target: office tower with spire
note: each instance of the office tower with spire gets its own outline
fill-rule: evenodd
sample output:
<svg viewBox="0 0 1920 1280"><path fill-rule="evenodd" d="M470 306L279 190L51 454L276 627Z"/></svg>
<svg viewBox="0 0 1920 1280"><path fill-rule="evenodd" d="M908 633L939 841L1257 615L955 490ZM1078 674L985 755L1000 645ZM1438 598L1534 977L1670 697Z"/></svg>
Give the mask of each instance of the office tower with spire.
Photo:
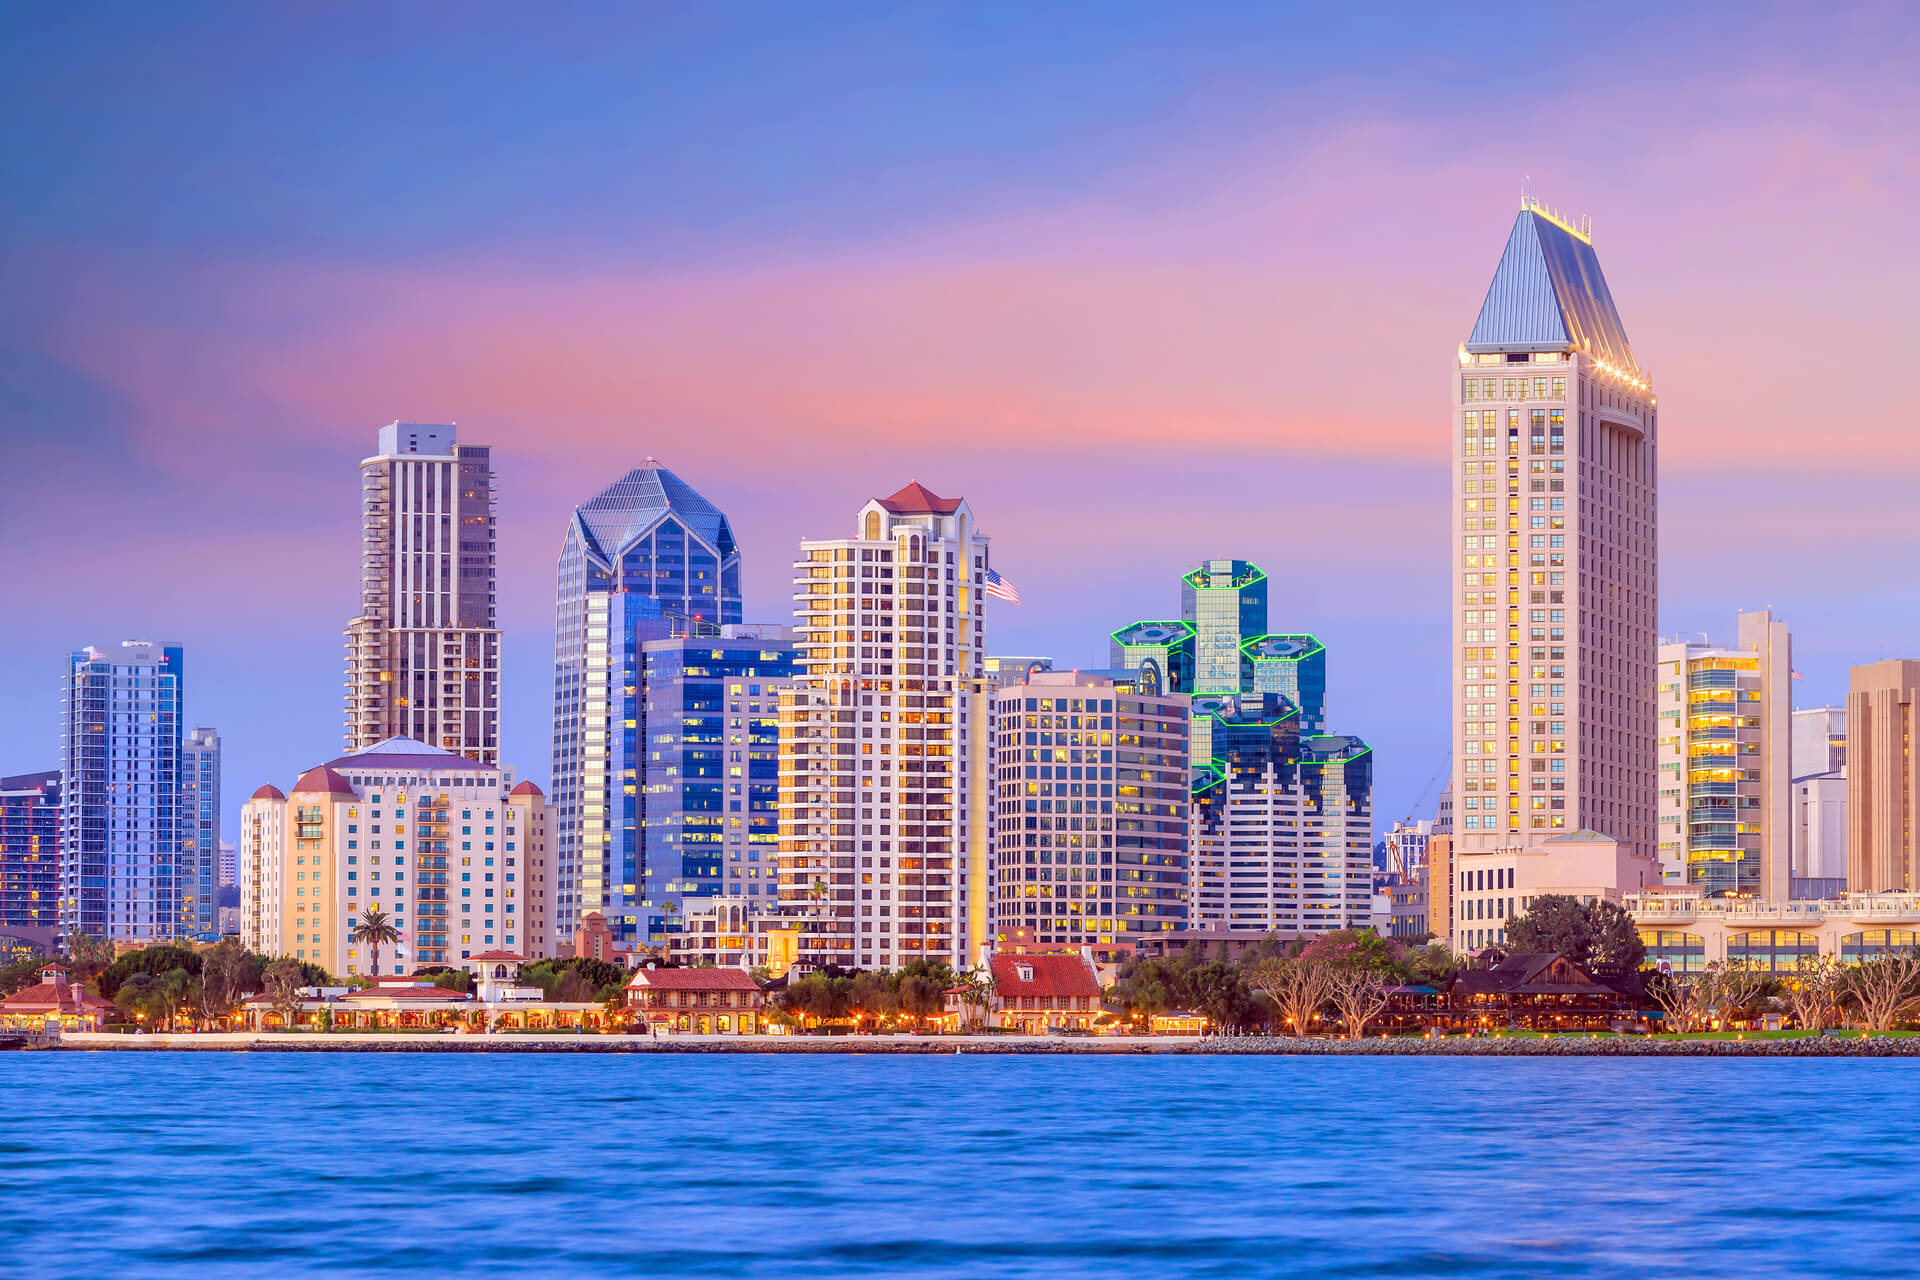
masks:
<svg viewBox="0 0 1920 1280"><path fill-rule="evenodd" d="M488 447L458 444L455 426L395 422L379 429L377 454L361 461L362 515L361 611L346 628L345 746L354 751L402 735L492 765L499 761L500 634L496 622L494 477Z"/></svg>
<svg viewBox="0 0 1920 1280"><path fill-rule="evenodd" d="M646 868L648 714L644 646L650 641L689 636L714 636L742 621L739 549L726 516L669 470L650 458L572 513L558 560L553 708L553 792L549 802L558 875L554 926L561 936L571 936L584 913L600 912L616 935L630 940L640 933Z"/></svg>
<svg viewBox="0 0 1920 1280"><path fill-rule="evenodd" d="M1586 226L1576 224L1526 197L1477 318L1452 365L1453 651L1455 849L1461 875L1474 878L1458 902L1477 914L1460 921L1455 941L1475 946L1499 942L1506 911L1519 911L1534 892L1617 892L1656 881L1655 673L1657 576L1657 402L1620 319Z"/></svg>
<svg viewBox="0 0 1920 1280"><path fill-rule="evenodd" d="M802 674L780 697L779 896L782 911L798 921L800 958L819 964L893 968L920 958L967 966L989 931L988 827L992 784L987 774L988 696L984 690L984 602L989 547L964 499L940 497L916 482L859 508L848 538L803 541L795 570L796 627Z"/></svg>

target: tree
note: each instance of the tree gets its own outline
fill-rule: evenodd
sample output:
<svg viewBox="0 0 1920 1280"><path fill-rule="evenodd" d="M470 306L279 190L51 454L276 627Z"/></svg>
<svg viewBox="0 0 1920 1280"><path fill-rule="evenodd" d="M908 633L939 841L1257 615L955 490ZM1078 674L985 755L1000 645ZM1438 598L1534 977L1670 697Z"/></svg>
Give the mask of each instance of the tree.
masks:
<svg viewBox="0 0 1920 1280"><path fill-rule="evenodd" d="M1301 952L1301 957L1345 968L1355 968L1378 973L1392 971L1405 962L1405 951L1396 941L1383 937L1371 929L1344 929L1327 932L1314 937Z"/></svg>
<svg viewBox="0 0 1920 1280"><path fill-rule="evenodd" d="M1691 979L1684 981L1670 973L1656 972L1647 976L1644 982L1644 991L1664 1011L1666 1027L1676 1033L1690 1032L1702 1013L1697 982Z"/></svg>
<svg viewBox="0 0 1920 1280"><path fill-rule="evenodd" d="M1328 966L1302 956L1297 958L1269 957L1258 961L1248 973L1248 985L1270 996L1286 1023L1295 1035L1308 1035L1314 1018L1330 994L1331 972Z"/></svg>
<svg viewBox="0 0 1920 1280"><path fill-rule="evenodd" d="M1727 1029L1735 1015L1753 1002L1761 992L1766 978L1746 961L1711 961L1696 983L1698 1001L1709 1026L1721 1030Z"/></svg>
<svg viewBox="0 0 1920 1280"><path fill-rule="evenodd" d="M959 980L963 1021L967 1026L984 1025L991 1011L997 983L990 967L982 966Z"/></svg>
<svg viewBox="0 0 1920 1280"><path fill-rule="evenodd" d="M66 949L73 982L82 982L98 975L115 961L115 945L105 938L82 933L69 936L66 940Z"/></svg>
<svg viewBox="0 0 1920 1280"><path fill-rule="evenodd" d="M199 975L203 962L202 957L188 948L163 944L130 951L116 959L99 974L95 984L99 994L108 999L113 999L119 987L136 974L161 975L176 969L185 969L189 975Z"/></svg>
<svg viewBox="0 0 1920 1280"><path fill-rule="evenodd" d="M1535 897L1526 913L1509 917L1505 927L1507 948L1520 953L1557 953L1582 966L1601 964L1629 971L1638 969L1644 960L1644 945L1631 915L1617 903L1602 899L1588 905L1569 895L1548 894Z"/></svg>
<svg viewBox="0 0 1920 1280"><path fill-rule="evenodd" d="M350 934L351 940L358 944L370 947L372 952L371 974L378 975L381 946L398 944L401 935L386 912L370 908L364 910Z"/></svg>
<svg viewBox="0 0 1920 1280"><path fill-rule="evenodd" d="M202 1015L210 1021L228 1017L241 999L259 989L261 976L258 962L237 938L226 937L202 954L200 991Z"/></svg>
<svg viewBox="0 0 1920 1280"><path fill-rule="evenodd" d="M118 1008L143 1020L156 1031L172 1029L177 1011L192 994L193 977L183 968L176 968L162 973L136 972L117 986L114 1001Z"/></svg>
<svg viewBox="0 0 1920 1280"><path fill-rule="evenodd" d="M1250 1026L1262 1020L1262 1012L1240 968L1228 962L1218 960L1195 968L1186 974L1185 981L1191 1005L1206 1016L1220 1031L1236 1030Z"/></svg>
<svg viewBox="0 0 1920 1280"><path fill-rule="evenodd" d="M306 985L306 975L301 964L290 958L281 958L268 967L263 976L264 989L275 1011L281 1014L283 1026L292 1028L300 1001L300 988Z"/></svg>
<svg viewBox="0 0 1920 1280"><path fill-rule="evenodd" d="M1920 949L1903 952L1889 952L1855 966L1847 983L1866 1030L1883 1034L1912 1009L1916 1001L1916 987L1920 985Z"/></svg>
<svg viewBox="0 0 1920 1280"><path fill-rule="evenodd" d="M1414 981L1444 989L1465 966L1445 942L1436 941L1409 951L1406 963L1409 977Z"/></svg>
<svg viewBox="0 0 1920 1280"><path fill-rule="evenodd" d="M1805 1030L1822 1031L1838 1019L1840 1001L1845 989L1847 970L1837 957L1825 955L1802 955L1798 961L1785 998L1797 1024Z"/></svg>
<svg viewBox="0 0 1920 1280"><path fill-rule="evenodd" d="M1389 1004L1391 980L1383 971L1354 964L1329 966L1329 995L1339 1012L1351 1038L1362 1039L1367 1024L1386 1010Z"/></svg>
<svg viewBox="0 0 1920 1280"><path fill-rule="evenodd" d="M926 1018L941 1011L944 1006L945 992L947 984L928 974L916 974L908 973L899 978L896 990L896 998L900 1011L912 1019L916 1029L922 1029Z"/></svg>
<svg viewBox="0 0 1920 1280"><path fill-rule="evenodd" d="M898 1008L894 983L887 974L877 971L861 971L852 977L849 992L851 1011L857 1020L871 1018L878 1022L890 1017Z"/></svg>

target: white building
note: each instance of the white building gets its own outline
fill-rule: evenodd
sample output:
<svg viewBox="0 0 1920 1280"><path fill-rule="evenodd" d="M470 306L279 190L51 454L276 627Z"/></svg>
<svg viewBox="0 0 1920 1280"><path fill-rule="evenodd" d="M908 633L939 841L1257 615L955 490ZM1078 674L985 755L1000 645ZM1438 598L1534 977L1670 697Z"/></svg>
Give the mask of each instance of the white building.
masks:
<svg viewBox="0 0 1920 1280"><path fill-rule="evenodd" d="M1709 894L1737 894L1783 900L1789 895L1793 825L1791 785L1791 639L1787 625L1765 609L1739 614L1736 645L1728 646L1682 640L1664 640L1659 649L1657 677L1660 863L1664 884L1694 884Z"/></svg>
<svg viewBox="0 0 1920 1280"><path fill-rule="evenodd" d="M381 911L401 934L399 945L382 948L377 973L403 973L420 964L457 964L481 952L507 948L535 958L554 954L555 861L550 854L546 798L531 781L517 784L502 769L399 737L306 770L287 794L265 785L243 806L241 824L241 937L253 951L315 962L339 977L376 973L372 952L350 936L365 912Z"/></svg>
<svg viewBox="0 0 1920 1280"><path fill-rule="evenodd" d="M1530 198L1523 204L1474 326L1453 361L1454 669L1456 876L1497 869L1532 875L1557 836L1594 831L1620 843L1628 857L1614 864L1630 889L1655 880L1655 675L1657 576L1657 401L1624 331L1586 227L1575 226ZM1499 856L1503 868L1480 868L1476 860Z"/></svg>
<svg viewBox="0 0 1920 1280"><path fill-rule="evenodd" d="M987 930L987 872L990 789L985 772L986 696L981 690L988 544L964 499L942 499L915 482L888 498L870 500L859 510L851 538L804 541L795 567L796 633L804 675L781 696L779 899L801 922L800 959L813 962L892 968L923 956L963 967Z"/></svg>
<svg viewBox="0 0 1920 1280"><path fill-rule="evenodd" d="M346 627L345 746L353 751L402 735L487 763L498 763L500 635L496 625L494 480L488 447L457 444L455 426L395 422L379 429L377 454L361 461L362 517L361 612Z"/></svg>

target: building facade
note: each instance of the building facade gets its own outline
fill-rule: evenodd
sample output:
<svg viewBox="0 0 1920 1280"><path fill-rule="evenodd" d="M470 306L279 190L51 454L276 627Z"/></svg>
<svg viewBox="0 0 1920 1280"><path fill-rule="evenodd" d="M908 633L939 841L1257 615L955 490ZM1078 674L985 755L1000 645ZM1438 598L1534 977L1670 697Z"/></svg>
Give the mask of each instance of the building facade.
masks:
<svg viewBox="0 0 1920 1280"><path fill-rule="evenodd" d="M221 746L217 731L203 727L188 731L181 745L181 827L179 860L182 886L182 912L187 932L198 938L218 937L218 899L221 845Z"/></svg>
<svg viewBox="0 0 1920 1280"><path fill-rule="evenodd" d="M1916 750L1916 712L1920 697L1920 661L1888 660L1852 667L1846 708L1847 754L1848 887L1855 893L1920 892L1920 750Z"/></svg>
<svg viewBox="0 0 1920 1280"><path fill-rule="evenodd" d="M510 947L534 959L552 954L553 925L540 906L552 900L550 878L546 800L531 781L515 785L500 769L409 739L394 739L305 770L287 793L265 785L241 808L241 937L253 951L315 962L337 977L405 973L417 965L456 964L483 951ZM375 952L351 936L365 913L383 912L402 939Z"/></svg>
<svg viewBox="0 0 1920 1280"><path fill-rule="evenodd" d="M497 763L499 750L500 636L496 621L494 477L488 447L458 444L453 424L394 423L379 429L377 454L361 461L362 515L361 609L346 629L345 746L354 751L402 735L488 763Z"/></svg>
<svg viewBox="0 0 1920 1280"><path fill-rule="evenodd" d="M1278 694L1195 696L1196 723L1206 722L1213 759L1196 767L1193 895L1195 928L1290 935L1366 927L1373 923L1372 800L1371 750L1361 739L1335 735L1301 735L1297 710Z"/></svg>
<svg viewBox="0 0 1920 1280"><path fill-rule="evenodd" d="M662 944L701 900L722 896L744 898L769 913L777 907L779 687L798 673L798 656L785 626L727 625L718 638L680 638L650 641L642 645L644 796L644 869L639 911L648 943Z"/></svg>
<svg viewBox="0 0 1920 1280"><path fill-rule="evenodd" d="M1836 706L1797 709L1792 712L1791 761L1792 774L1796 778L1844 772L1847 760L1847 733L1845 708Z"/></svg>
<svg viewBox="0 0 1920 1280"><path fill-rule="evenodd" d="M1663 883L1697 885L1709 894L1785 899L1789 894L1793 840L1791 765L1791 638L1786 624L1764 610L1740 614L1735 646L1678 640L1662 642L1658 655L1659 850Z"/></svg>
<svg viewBox="0 0 1920 1280"><path fill-rule="evenodd" d="M963 967L985 929L990 789L984 770L984 582L989 546L965 500L942 498L917 483L860 507L850 538L803 541L795 568L796 631L802 674L780 698L780 903L800 924L799 957L813 963L892 968L921 957Z"/></svg>
<svg viewBox="0 0 1920 1280"><path fill-rule="evenodd" d="M668 469L649 459L572 513L557 565L552 806L560 880L557 928L570 934L585 913L600 912L618 937L630 942L643 931L641 904L645 879L646 808L643 647L648 641L685 636L718 637L722 626L741 623L739 549L726 516Z"/></svg>
<svg viewBox="0 0 1920 1280"><path fill-rule="evenodd" d="M1034 672L1026 682L1002 688L994 697L994 934L999 945L1015 930L1048 946L1110 948L1135 943L1141 935L1185 929L1189 922L1190 802L1190 702L1185 695L1122 692L1109 678L1075 672Z"/></svg>
<svg viewBox="0 0 1920 1280"><path fill-rule="evenodd" d="M61 931L69 939L77 934L145 944L192 932L192 917L186 906L186 877L180 852L183 811L181 790L184 658L180 645L129 640L115 650L85 649L72 653L63 692Z"/></svg>
<svg viewBox="0 0 1920 1280"><path fill-rule="evenodd" d="M1655 686L1657 573L1657 401L1625 333L1586 228L1575 226L1529 198L1521 210L1472 330L1453 364L1454 621L1454 855L1461 869L1494 855L1531 871L1554 836L1600 831L1626 848L1627 889L1656 878Z"/></svg>
<svg viewBox="0 0 1920 1280"><path fill-rule="evenodd" d="M1778 901L1709 897L1693 887L1626 894L1624 904L1639 926L1648 964L1680 973L1698 973L1714 961L1735 961L1781 980L1790 980L1801 957L1820 955L1855 963L1893 952L1908 952L1920 945L1920 893L1851 893L1833 898Z"/></svg>
<svg viewBox="0 0 1920 1280"><path fill-rule="evenodd" d="M61 776L58 770L0 777L0 932L16 928L44 935L59 928L61 889Z"/></svg>

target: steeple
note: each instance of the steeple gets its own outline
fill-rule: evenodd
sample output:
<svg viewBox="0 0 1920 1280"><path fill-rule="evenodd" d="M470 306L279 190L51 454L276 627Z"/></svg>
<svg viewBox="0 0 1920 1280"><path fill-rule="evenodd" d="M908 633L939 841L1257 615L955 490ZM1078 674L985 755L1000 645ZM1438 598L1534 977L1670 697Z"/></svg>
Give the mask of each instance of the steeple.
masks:
<svg viewBox="0 0 1920 1280"><path fill-rule="evenodd" d="M1634 378L1644 381L1587 232L1551 213L1530 196L1520 212L1465 349L1473 354L1573 348Z"/></svg>

